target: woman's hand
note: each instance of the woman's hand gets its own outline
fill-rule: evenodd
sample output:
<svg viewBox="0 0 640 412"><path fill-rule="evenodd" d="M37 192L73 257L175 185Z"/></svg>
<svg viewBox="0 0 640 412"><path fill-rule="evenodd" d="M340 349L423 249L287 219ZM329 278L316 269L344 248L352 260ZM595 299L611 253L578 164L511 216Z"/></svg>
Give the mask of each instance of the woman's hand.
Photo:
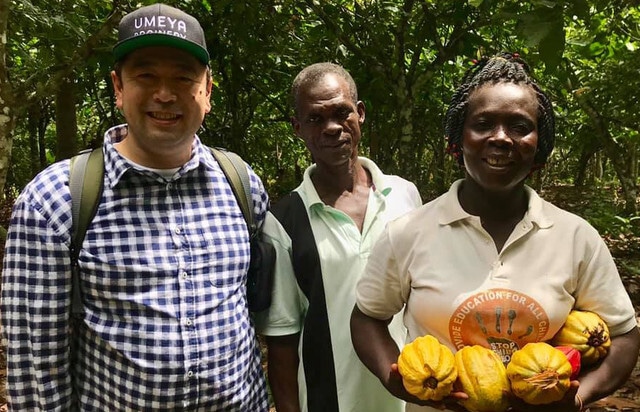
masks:
<svg viewBox="0 0 640 412"><path fill-rule="evenodd" d="M387 381L383 383L389 392L398 398L406 401L407 402L423 406L429 406L441 410L448 410L461 412L465 412L467 410L459 405L457 401L469 399L467 395L463 392L453 392L440 401L430 401L422 400L407 392L402 382L402 377L399 372L397 364L392 363Z"/></svg>
<svg viewBox="0 0 640 412"><path fill-rule="evenodd" d="M579 412L582 405L581 404L576 395L579 387L579 381L571 381L570 386L565 395L561 400L549 404L537 405L531 405L524 402L524 401L513 394L510 395L510 401L511 407L508 411L515 412Z"/></svg>

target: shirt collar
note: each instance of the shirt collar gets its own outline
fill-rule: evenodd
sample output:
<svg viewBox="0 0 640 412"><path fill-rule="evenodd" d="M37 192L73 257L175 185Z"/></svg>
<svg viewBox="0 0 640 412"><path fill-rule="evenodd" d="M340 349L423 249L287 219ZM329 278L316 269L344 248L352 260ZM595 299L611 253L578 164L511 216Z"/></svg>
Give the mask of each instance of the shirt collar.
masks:
<svg viewBox="0 0 640 412"><path fill-rule="evenodd" d="M392 189L389 181L386 177L374 162L364 157L358 157L358 160L362 166L370 172L375 190L385 197L390 193ZM317 166L313 164L305 170L302 183L299 187L306 195L307 199L307 207L310 208L318 204L324 206L324 203L320 198L315 187L312 182L311 177Z"/></svg>
<svg viewBox="0 0 640 412"><path fill-rule="evenodd" d="M443 225L449 225L457 221L473 217L462 208L458 199L458 191L464 179L461 179L454 182L447 193L443 197L441 204L440 203L439 223ZM523 222L534 224L541 228L547 228L552 226L553 222L549 214L545 212L544 202L534 190L525 185L524 188L528 197L528 209L523 218Z"/></svg>
<svg viewBox="0 0 640 412"><path fill-rule="evenodd" d="M112 188L118 185L123 178L129 171L136 170L143 174L152 173L146 171L140 170L118 152L115 148L114 144L120 142L126 137L128 130L127 124L123 124L112 127L105 132L103 148L105 157L105 171L107 178L107 182ZM195 135L192 147L192 153L191 157L180 169L173 180L178 179L188 172L202 165L209 169L220 169L219 165L215 161L208 148L202 144L197 135ZM162 179L159 175L154 174L153 178Z"/></svg>

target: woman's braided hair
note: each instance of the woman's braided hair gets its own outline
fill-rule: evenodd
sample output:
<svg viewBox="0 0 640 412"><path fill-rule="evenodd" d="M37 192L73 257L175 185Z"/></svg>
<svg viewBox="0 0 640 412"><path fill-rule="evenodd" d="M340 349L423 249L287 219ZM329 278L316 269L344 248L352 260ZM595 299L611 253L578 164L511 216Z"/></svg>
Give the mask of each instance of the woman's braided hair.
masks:
<svg viewBox="0 0 640 412"><path fill-rule="evenodd" d="M534 169L540 168L544 165L554 146L555 134L555 118L551 102L530 74L530 66L516 53L502 53L493 57L484 57L478 61L474 60L474 64L464 75L461 83L453 95L446 114L444 127L447 140L447 152L453 155L460 165L464 164L462 153L462 135L468 104L469 98L473 91L485 84L490 83L494 84L502 82L529 85L534 89L539 103L538 118L538 144L534 162Z"/></svg>

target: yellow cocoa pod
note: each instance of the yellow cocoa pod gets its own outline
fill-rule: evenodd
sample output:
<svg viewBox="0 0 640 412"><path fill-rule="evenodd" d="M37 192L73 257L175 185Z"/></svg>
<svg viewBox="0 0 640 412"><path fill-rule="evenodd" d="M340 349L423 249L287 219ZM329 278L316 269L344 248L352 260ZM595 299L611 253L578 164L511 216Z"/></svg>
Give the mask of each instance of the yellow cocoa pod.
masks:
<svg viewBox="0 0 640 412"><path fill-rule="evenodd" d="M506 369L500 357L490 349L477 345L464 347L455 353L456 368L458 372L458 380L456 386L468 395L468 399L460 402L469 412L505 412L509 406L507 394L510 393L510 384L506 373Z"/></svg>
<svg viewBox="0 0 640 412"><path fill-rule="evenodd" d="M569 314L563 326L554 337L551 342L555 346L570 346L581 352L581 361L583 365L590 365L595 363L606 356L611 344L608 326L595 312L572 310Z"/></svg>
<svg viewBox="0 0 640 412"><path fill-rule="evenodd" d="M534 405L547 404L561 400L569 388L572 369L571 365L562 351L544 342L527 343L522 349L514 351L510 361L506 368L512 392L527 403Z"/></svg>
<svg viewBox="0 0 640 412"><path fill-rule="evenodd" d="M398 368L402 378L403 384L407 392L423 400L439 401L451 393L457 374L453 352L430 334L419 338L404 346L398 359Z"/></svg>

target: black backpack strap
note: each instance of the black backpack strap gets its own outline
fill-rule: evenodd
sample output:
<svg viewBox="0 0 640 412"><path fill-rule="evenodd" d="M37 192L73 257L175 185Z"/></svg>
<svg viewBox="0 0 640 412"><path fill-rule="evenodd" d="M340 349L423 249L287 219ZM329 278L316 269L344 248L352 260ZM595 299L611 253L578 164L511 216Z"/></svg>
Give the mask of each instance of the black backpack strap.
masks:
<svg viewBox="0 0 640 412"><path fill-rule="evenodd" d="M273 269L275 264L276 254L273 245L262 240L260 227L256 223L251 192L250 178L245 164L241 157L231 151L210 148L213 155L220 165L231 187L237 201L241 209L247 225L250 237L250 264L247 273L246 291L248 307L251 312L259 312L268 308L271 303L273 280Z"/></svg>
<svg viewBox="0 0 640 412"><path fill-rule="evenodd" d="M72 223L70 247L70 256L72 276L71 305L71 315L69 320L70 364L70 374L75 378L75 368L78 363L78 343L84 315L84 307L82 301L82 294L80 282L80 270L78 258L87 229L96 213L103 187L104 163L102 148L87 150L71 158L69 174L69 188L71 197ZM73 387L71 412L81 411L74 383Z"/></svg>
<svg viewBox="0 0 640 412"><path fill-rule="evenodd" d="M210 148L213 155L220 165L226 177L229 182L241 209L251 236L256 232L256 226L253 208L253 202L251 194L251 189L249 176L244 162L240 156L233 152L214 148Z"/></svg>
<svg viewBox="0 0 640 412"><path fill-rule="evenodd" d="M295 275L299 286L309 301L309 305L305 320L302 341L303 364L307 389L308 412L315 412L338 411L337 388L334 360L332 350L331 337L319 255L306 208L298 192L291 192L276 203L272 208L272 212L288 234L292 243L292 262Z"/></svg>
<svg viewBox="0 0 640 412"><path fill-rule="evenodd" d="M72 315L78 317L83 315L84 311L82 303L79 276L79 269L78 258L87 229L96 213L103 187L104 163L102 148L83 151L71 159L70 166L69 185L71 197L72 213L72 221L71 244L70 248L72 269Z"/></svg>

